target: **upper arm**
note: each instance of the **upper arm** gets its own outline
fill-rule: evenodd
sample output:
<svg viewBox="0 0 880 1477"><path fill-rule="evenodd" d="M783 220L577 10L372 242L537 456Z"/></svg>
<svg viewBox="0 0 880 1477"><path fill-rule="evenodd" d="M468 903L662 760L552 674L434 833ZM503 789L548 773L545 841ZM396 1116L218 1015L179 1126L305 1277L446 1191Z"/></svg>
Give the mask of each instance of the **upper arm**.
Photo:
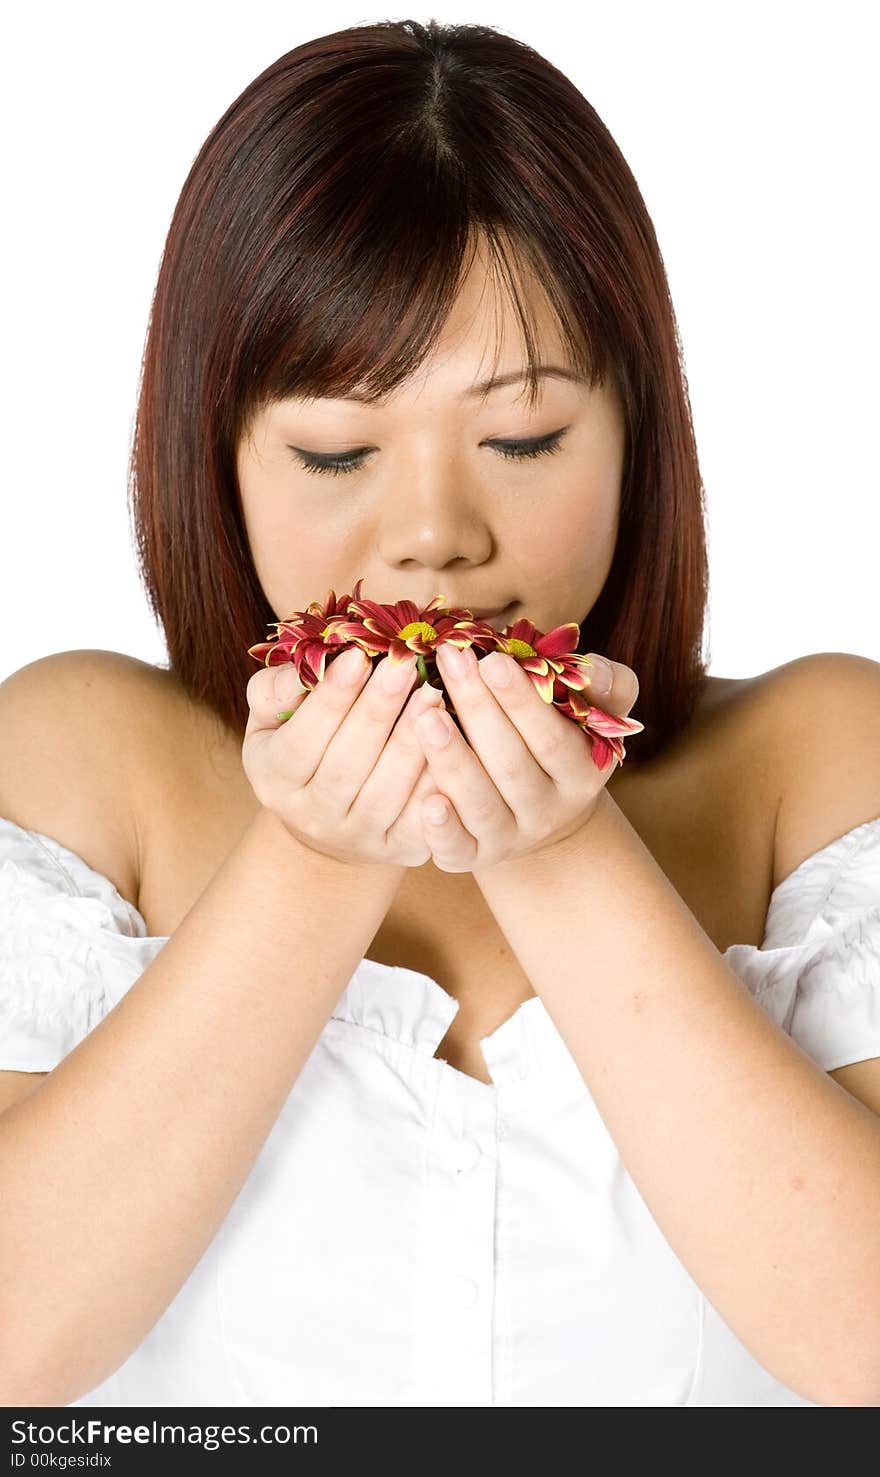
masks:
<svg viewBox="0 0 880 1477"><path fill-rule="evenodd" d="M83 858L94 869L108 878L123 897L137 905L139 886L139 850L131 781L137 707L135 700L141 665L135 659L110 651L75 650L44 656L11 673L0 685L0 816L25 829L48 835ZM35 1088L46 1074L0 1070L0 1113Z"/></svg>
<svg viewBox="0 0 880 1477"><path fill-rule="evenodd" d="M779 669L771 689L776 756L782 780L776 831L774 886L817 850L867 820L880 816L880 662L850 653L823 653L803 657Z"/></svg>
<svg viewBox="0 0 880 1477"><path fill-rule="evenodd" d="M787 876L809 856L863 822L880 816L880 663L856 654L832 652L807 655L778 669L772 689L774 742L782 780L775 841L774 885ZM880 1116L880 1058L874 1057L832 1070L829 1074L854 1096Z"/></svg>

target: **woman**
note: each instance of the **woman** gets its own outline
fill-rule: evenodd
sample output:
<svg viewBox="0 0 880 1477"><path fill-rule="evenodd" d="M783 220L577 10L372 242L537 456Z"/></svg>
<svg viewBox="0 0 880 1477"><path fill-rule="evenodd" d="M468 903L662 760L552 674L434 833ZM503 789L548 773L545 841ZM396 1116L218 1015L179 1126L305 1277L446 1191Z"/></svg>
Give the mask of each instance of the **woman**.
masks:
<svg viewBox="0 0 880 1477"><path fill-rule="evenodd" d="M656 238L632 174L596 113L566 78L526 46L490 28L403 22L355 27L299 46L254 80L208 136L176 205L152 310L133 452L134 513L145 584L169 645L167 671L89 652L20 672L4 687L2 812L4 1145L0 1252L20 1273L1 1310L0 1383L8 1403L134 1404L545 1405L871 1404L880 1401L875 1232L880 1191L880 798L869 760L880 722L877 664L819 655L744 681L707 678L701 647L708 585L701 482L672 308ZM254 671L249 649L274 622L360 580L372 602L426 605L438 594L505 629L526 618L542 633L578 617L599 706L641 724L623 764L601 772L577 727L543 703L524 672L437 664L462 726L434 746L410 670L395 690L363 664L346 685L334 659L311 694L291 667ZM92 702L73 720L78 772L57 742L39 795L22 777L46 698L88 681ZM858 710L847 765L830 791L813 716L820 702Z"/></svg>

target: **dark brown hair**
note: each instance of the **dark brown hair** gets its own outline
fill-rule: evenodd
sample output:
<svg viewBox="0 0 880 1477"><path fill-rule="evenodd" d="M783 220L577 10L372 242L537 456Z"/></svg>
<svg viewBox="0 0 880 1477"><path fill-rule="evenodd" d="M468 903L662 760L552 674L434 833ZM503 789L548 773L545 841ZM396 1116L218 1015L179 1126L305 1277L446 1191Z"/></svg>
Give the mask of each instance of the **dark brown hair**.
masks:
<svg viewBox="0 0 880 1477"><path fill-rule="evenodd" d="M632 172L596 111L569 80L531 47L488 25L440 25L433 20L367 23L309 41L282 56L251 82L215 125L193 163L176 205L161 262L146 341L131 457L130 498L140 569L152 610L165 631L170 667L187 692L243 737L248 715L245 686L257 667L247 648L266 639L287 611L273 612L257 578L243 520L236 470L237 444L266 404L286 396L341 396L356 388L381 398L412 374L438 338L480 237L507 283L523 332L531 398L537 395L537 349L530 307L517 288L517 273L524 263L545 290L574 364L594 385L613 375L626 412L627 448L616 549L606 584L581 625L580 651L597 651L634 668L641 688L633 713L646 730L626 740L627 758L648 759L690 721L705 675L702 643L708 584L703 493L677 325L655 232Z"/></svg>

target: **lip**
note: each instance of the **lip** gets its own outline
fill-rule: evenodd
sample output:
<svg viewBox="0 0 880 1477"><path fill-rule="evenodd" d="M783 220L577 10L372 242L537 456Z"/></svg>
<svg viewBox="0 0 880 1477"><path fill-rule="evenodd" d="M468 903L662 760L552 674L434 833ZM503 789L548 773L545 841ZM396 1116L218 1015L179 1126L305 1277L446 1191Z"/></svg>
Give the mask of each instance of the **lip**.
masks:
<svg viewBox="0 0 880 1477"><path fill-rule="evenodd" d="M498 630L508 623L507 617L512 610L514 602L510 602L503 608L491 610L464 606L471 610L474 618L492 625L494 629Z"/></svg>

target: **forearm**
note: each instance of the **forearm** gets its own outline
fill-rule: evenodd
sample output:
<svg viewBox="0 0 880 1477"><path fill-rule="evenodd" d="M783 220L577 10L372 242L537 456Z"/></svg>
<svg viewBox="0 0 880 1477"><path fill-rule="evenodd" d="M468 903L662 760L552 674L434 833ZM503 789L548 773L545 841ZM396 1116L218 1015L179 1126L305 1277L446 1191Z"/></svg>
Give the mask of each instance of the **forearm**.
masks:
<svg viewBox="0 0 880 1477"><path fill-rule="evenodd" d="M319 855L295 840L272 813L261 809L175 932L117 1005L34 1091L0 1117L0 1403L67 1403L98 1384L129 1356L170 1303L220 1226L346 984L380 925L403 875L402 867L350 865Z"/></svg>
<svg viewBox="0 0 880 1477"><path fill-rule="evenodd" d="M576 837L542 857L511 859L475 875L490 909L573 1057L629 1173L670 1245L721 1316L761 1363L784 1383L818 1403L876 1403L880 1391L880 1119L840 1087L773 1022L728 966L610 795L604 791L592 820Z"/></svg>

